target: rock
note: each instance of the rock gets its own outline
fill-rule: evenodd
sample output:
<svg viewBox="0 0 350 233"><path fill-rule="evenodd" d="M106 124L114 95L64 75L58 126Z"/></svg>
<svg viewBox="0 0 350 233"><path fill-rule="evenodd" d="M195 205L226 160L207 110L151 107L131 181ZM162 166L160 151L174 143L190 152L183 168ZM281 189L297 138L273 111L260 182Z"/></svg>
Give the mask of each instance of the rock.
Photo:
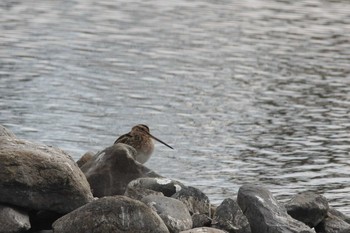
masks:
<svg viewBox="0 0 350 233"><path fill-rule="evenodd" d="M230 233L250 233L251 231L250 226L248 220L246 216L244 216L242 211L238 205L233 199L227 198L222 202L220 206L217 207L212 223L213 227L224 230Z"/></svg>
<svg viewBox="0 0 350 233"><path fill-rule="evenodd" d="M292 216L293 218L298 220L304 223L310 227L313 228L323 220L327 214L329 207L327 199L324 196L310 192L305 192L300 194L295 195L290 201L285 204L288 214Z"/></svg>
<svg viewBox="0 0 350 233"><path fill-rule="evenodd" d="M333 215L350 224L350 217L337 210L333 208L330 208L328 211L329 214Z"/></svg>
<svg viewBox="0 0 350 233"><path fill-rule="evenodd" d="M140 188L153 190L158 192L162 192L165 196L170 197L174 194L179 191L186 186L184 185L178 181L173 180L166 178L140 178L129 182L128 187L136 188Z"/></svg>
<svg viewBox="0 0 350 233"><path fill-rule="evenodd" d="M0 233L17 233L22 232L28 230L31 226L28 214L23 210L20 209L16 207L3 205L4 204L0 204Z"/></svg>
<svg viewBox="0 0 350 233"><path fill-rule="evenodd" d="M260 186L250 185L244 185L239 189L237 201L244 214L248 219L251 229L252 233L315 233L307 225L294 219L289 215L287 213L286 209L281 205L277 201L268 190Z"/></svg>
<svg viewBox="0 0 350 233"><path fill-rule="evenodd" d="M350 231L350 224L346 222L338 217L330 213L328 213L327 217L323 219L324 220L315 227L315 228L317 232L322 233L349 233Z"/></svg>
<svg viewBox="0 0 350 233"><path fill-rule="evenodd" d="M95 153L89 152L87 152L76 162L79 167L81 167L93 158L94 154Z"/></svg>
<svg viewBox="0 0 350 233"><path fill-rule="evenodd" d="M141 202L124 196L112 196L108 197L104 197L89 203L60 218L53 223L53 229L55 233L85 233L89 232L98 233L105 233L109 232L118 233L133 233L137 232L152 233L168 233L169 231L160 217L150 208Z"/></svg>
<svg viewBox="0 0 350 233"><path fill-rule="evenodd" d="M226 232L215 228L205 227L199 227L201 228L196 228L184 231L179 232L181 233L226 233Z"/></svg>
<svg viewBox="0 0 350 233"><path fill-rule="evenodd" d="M25 207L36 210L49 210L61 213L67 213L87 203L93 199L89 185L84 175L70 156L60 149L38 144L8 136L0 136L0 202Z"/></svg>
<svg viewBox="0 0 350 233"><path fill-rule="evenodd" d="M127 187L126 191L125 191L124 195L136 200L140 200L144 197L149 196L147 195L164 196L163 193L148 189L135 188L131 187Z"/></svg>
<svg viewBox="0 0 350 233"><path fill-rule="evenodd" d="M155 196L149 195L151 196L144 197L141 201L143 202L155 210L162 219L168 228L171 233L176 233L183 230L187 230L192 228L192 219L187 208L181 201L171 198L167 197Z"/></svg>
<svg viewBox="0 0 350 233"><path fill-rule="evenodd" d="M212 220L205 214L194 213L192 216L193 228L202 227L207 227L211 226Z"/></svg>
<svg viewBox="0 0 350 233"><path fill-rule="evenodd" d="M93 191L94 196L98 197L124 194L124 193L129 182L140 177L161 177L154 172L133 159L133 153L137 153L134 148L125 144L119 143L107 148L98 154L97 154L89 161L84 164L81 168L88 180Z"/></svg>
<svg viewBox="0 0 350 233"><path fill-rule="evenodd" d="M191 214L196 213L206 214L209 215L210 213L210 203L209 199L203 192L198 189L188 186L190 187L182 187L182 189L171 196L171 197L179 200L183 202L188 208Z"/></svg>

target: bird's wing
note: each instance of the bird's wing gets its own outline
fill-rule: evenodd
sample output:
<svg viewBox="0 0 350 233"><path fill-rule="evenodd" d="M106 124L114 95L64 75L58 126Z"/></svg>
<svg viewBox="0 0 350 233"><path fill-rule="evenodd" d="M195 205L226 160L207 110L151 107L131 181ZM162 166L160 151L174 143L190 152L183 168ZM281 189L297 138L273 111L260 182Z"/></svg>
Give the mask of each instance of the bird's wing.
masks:
<svg viewBox="0 0 350 233"><path fill-rule="evenodd" d="M119 143L123 143L128 144L129 139L133 136L129 133L128 133L126 134L125 134L116 139L116 142L115 140L114 144Z"/></svg>

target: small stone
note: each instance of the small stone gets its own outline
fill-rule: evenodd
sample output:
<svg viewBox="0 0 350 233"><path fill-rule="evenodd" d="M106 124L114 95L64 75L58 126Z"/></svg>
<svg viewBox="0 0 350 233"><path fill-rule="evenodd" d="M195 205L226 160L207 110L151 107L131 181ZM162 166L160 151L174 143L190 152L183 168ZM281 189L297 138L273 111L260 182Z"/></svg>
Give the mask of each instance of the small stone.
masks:
<svg viewBox="0 0 350 233"><path fill-rule="evenodd" d="M294 218L306 224L312 228L319 224L323 220L327 214L329 207L327 199L324 196L310 192L305 192L300 194L295 195L290 201L285 204L288 214Z"/></svg>
<svg viewBox="0 0 350 233"><path fill-rule="evenodd" d="M3 205L4 204L0 204L0 233L19 233L27 230L31 228L31 224L30 223L28 214L24 211L16 207Z"/></svg>
<svg viewBox="0 0 350 233"><path fill-rule="evenodd" d="M186 186L184 185L178 181L173 180L166 178L156 177L158 178L141 178L131 181L128 185L129 187L136 188L140 188L153 190L159 192L163 192L164 196L171 197L171 196Z"/></svg>
<svg viewBox="0 0 350 233"><path fill-rule="evenodd" d="M194 213L192 216L193 228L204 227L210 227L212 222L212 220L205 214Z"/></svg>
<svg viewBox="0 0 350 233"><path fill-rule="evenodd" d="M251 231L250 226L248 220L246 216L244 216L242 211L238 205L233 199L227 198L217 207L216 212L214 216L212 224L213 224L213 227L221 229L226 231L230 233L250 233Z"/></svg>
<svg viewBox="0 0 350 233"><path fill-rule="evenodd" d="M210 203L209 199L203 192L196 188L192 187L188 186L190 187L184 187L173 195L171 197L179 200L183 202L188 208L191 214L197 213L209 215L210 211Z"/></svg>
<svg viewBox="0 0 350 233"><path fill-rule="evenodd" d="M90 160L84 164L81 168L87 178L95 197L99 197L116 195L120 195L124 194L127 186L130 181L142 177L161 177L154 172L133 159L133 155L137 151L132 147L121 143L117 143L97 154Z"/></svg>
<svg viewBox="0 0 350 233"><path fill-rule="evenodd" d="M272 195L268 190L260 186L252 185L243 185L239 190L238 194L237 201L244 214L248 219L251 229L252 233L313 233L315 232L303 223L294 219L289 215L288 215L286 210Z"/></svg>
<svg viewBox="0 0 350 233"><path fill-rule="evenodd" d="M187 208L181 201L171 198L167 197L155 196L150 195L140 200L155 210L158 214L161 217L171 233L175 233L192 228L192 219Z"/></svg>
<svg viewBox="0 0 350 233"><path fill-rule="evenodd" d="M85 233L89 232L100 233L105 233L109 232L118 233L134 233L138 232L149 233L169 233L169 232L162 219L150 208L142 202L123 196L113 196L109 197L104 197L89 203L60 218L53 223L53 229L55 233Z"/></svg>

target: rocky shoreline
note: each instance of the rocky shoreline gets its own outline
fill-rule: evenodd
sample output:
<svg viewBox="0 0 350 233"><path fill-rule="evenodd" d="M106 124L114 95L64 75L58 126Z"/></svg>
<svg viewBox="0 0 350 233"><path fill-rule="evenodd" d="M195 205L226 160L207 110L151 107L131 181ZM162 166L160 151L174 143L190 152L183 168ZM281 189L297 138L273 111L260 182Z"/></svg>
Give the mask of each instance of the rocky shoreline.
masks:
<svg viewBox="0 0 350 233"><path fill-rule="evenodd" d="M299 193L286 203L279 203L267 189L255 184L243 185L239 190L237 197L227 198L218 207L211 205L209 198L200 190L162 176L133 160L134 149L124 144L116 144L95 155L86 154L77 163L66 153L60 149L20 139L0 124L0 233L20 233L24 232L51 233L106 233L110 232L199 233L205 232L219 233L223 232L244 233L350 233L350 218L329 206L327 199L321 195L309 192Z"/></svg>

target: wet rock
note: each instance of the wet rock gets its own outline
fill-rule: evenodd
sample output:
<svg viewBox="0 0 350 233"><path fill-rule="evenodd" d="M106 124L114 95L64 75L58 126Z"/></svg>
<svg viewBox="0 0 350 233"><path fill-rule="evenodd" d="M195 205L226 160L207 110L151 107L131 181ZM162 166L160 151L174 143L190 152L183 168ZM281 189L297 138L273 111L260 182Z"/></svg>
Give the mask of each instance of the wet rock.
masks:
<svg viewBox="0 0 350 233"><path fill-rule="evenodd" d="M141 202L124 196L112 196L108 197L104 197L89 203L62 217L53 223L53 229L55 233L84 233L88 232L101 233L111 232L116 233L133 233L137 232L152 233L168 233L169 231L160 217L150 208Z"/></svg>
<svg viewBox="0 0 350 233"><path fill-rule="evenodd" d="M207 227L201 227L199 228L195 228L188 230L179 232L182 233L225 233L227 232L219 229Z"/></svg>
<svg viewBox="0 0 350 233"><path fill-rule="evenodd" d="M326 218L323 219L315 228L318 233L349 233L350 231L350 224L346 222L338 217L330 213L328 213Z"/></svg>
<svg viewBox="0 0 350 233"><path fill-rule="evenodd" d="M205 214L194 213L192 216L193 228L203 227L207 227L211 226L212 220L213 219L211 219Z"/></svg>
<svg viewBox="0 0 350 233"><path fill-rule="evenodd" d="M150 195L140 200L155 210L158 214L161 217L171 233L176 233L180 231L185 230L192 228L192 219L187 208L181 201L171 198L167 197L155 196Z"/></svg>
<svg viewBox="0 0 350 233"><path fill-rule="evenodd" d="M31 227L28 214L23 210L20 209L16 207L8 206L0 204L0 233L17 233L22 232L29 229Z"/></svg>
<svg viewBox="0 0 350 233"><path fill-rule="evenodd" d="M221 229L226 231L230 233L249 233L251 232L249 223L247 217L243 215L243 212L235 201L229 198L227 198L217 207L216 212L212 221L213 227Z"/></svg>
<svg viewBox="0 0 350 233"><path fill-rule="evenodd" d="M161 177L154 172L133 159L133 154L136 153L135 149L125 144L119 143L107 148L98 154L97 154L90 160L84 164L81 168L87 178L93 192L94 196L98 197L124 194L124 193L129 182L140 177Z"/></svg>
<svg viewBox="0 0 350 233"><path fill-rule="evenodd" d="M93 158L94 154L95 153L90 152L86 152L77 162L77 164L80 168L81 167Z"/></svg>
<svg viewBox="0 0 350 233"><path fill-rule="evenodd" d="M164 196L163 193L148 189L135 188L131 187L127 187L126 191L125 191L124 195L136 200L140 200L145 197L149 195L162 196Z"/></svg>
<svg viewBox="0 0 350 233"><path fill-rule="evenodd" d="M285 204L288 214L292 216L293 218L298 220L306 224L310 227L313 228L323 220L327 214L329 207L327 199L324 196L310 192L306 192L295 195L289 202Z"/></svg>
<svg viewBox="0 0 350 233"><path fill-rule="evenodd" d="M182 187L180 191L177 192L173 195L171 197L179 200L183 202L188 208L191 214L196 213L206 214L209 215L210 211L210 203L209 199L203 192L196 188L192 187L188 186L190 187Z"/></svg>
<svg viewBox="0 0 350 233"><path fill-rule="evenodd" d="M251 229L252 233L315 233L307 225L294 219L289 215L287 213L286 209L281 205L277 201L268 190L260 186L250 185L244 185L239 189L237 201L244 214L248 219Z"/></svg>
<svg viewBox="0 0 350 233"><path fill-rule="evenodd" d="M170 197L174 194L179 191L186 186L184 185L178 181L172 180L167 178L163 178L159 177L160 178L141 178L131 181L128 185L128 187L137 188L148 189L153 190L158 192L162 192L165 196Z"/></svg>
<svg viewBox="0 0 350 233"><path fill-rule="evenodd" d="M0 202L11 204L37 210L50 210L61 213L67 213L87 203L93 199L89 185L84 175L70 156L60 149L38 144L23 140L10 136L0 136Z"/></svg>

